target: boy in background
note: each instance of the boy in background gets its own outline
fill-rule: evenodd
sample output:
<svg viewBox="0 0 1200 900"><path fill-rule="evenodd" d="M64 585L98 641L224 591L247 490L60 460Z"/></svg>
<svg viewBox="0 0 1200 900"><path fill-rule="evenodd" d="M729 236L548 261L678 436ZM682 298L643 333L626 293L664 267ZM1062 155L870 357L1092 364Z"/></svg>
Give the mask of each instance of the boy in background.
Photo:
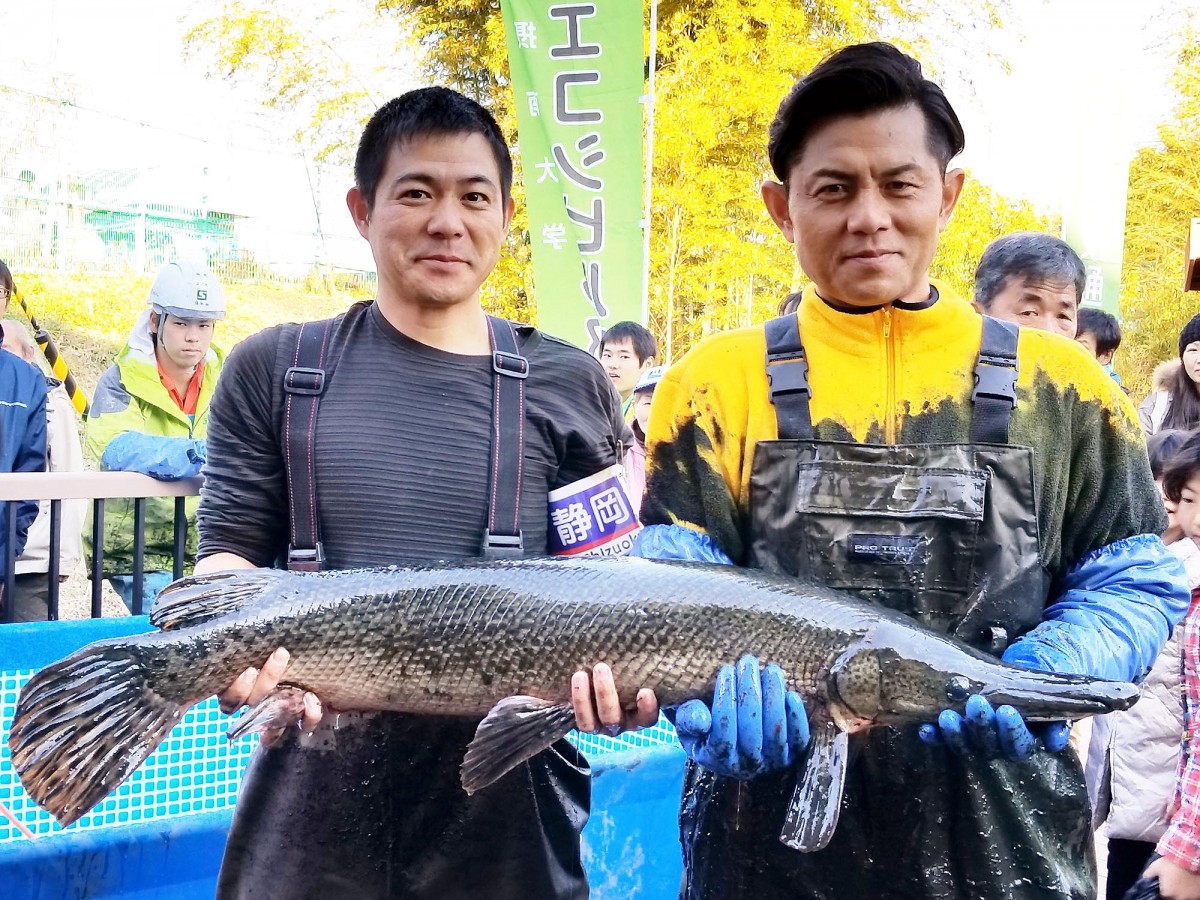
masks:
<svg viewBox="0 0 1200 900"><path fill-rule="evenodd" d="M633 391L643 373L654 365L657 348L655 338L644 326L632 321L622 321L608 328L600 344L600 359L622 402L622 413L627 423L631 420L633 403Z"/></svg>
<svg viewBox="0 0 1200 900"><path fill-rule="evenodd" d="M1110 314L1098 309L1084 308L1079 311L1076 340L1087 349L1118 384L1122 384L1120 377L1115 371L1113 365L1113 357L1122 340L1122 333L1117 319Z"/></svg>

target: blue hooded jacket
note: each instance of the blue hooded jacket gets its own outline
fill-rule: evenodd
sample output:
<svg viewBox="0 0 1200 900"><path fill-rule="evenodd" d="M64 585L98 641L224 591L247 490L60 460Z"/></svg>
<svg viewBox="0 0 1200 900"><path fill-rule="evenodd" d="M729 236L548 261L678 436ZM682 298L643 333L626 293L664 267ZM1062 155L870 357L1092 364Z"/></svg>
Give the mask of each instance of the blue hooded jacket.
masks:
<svg viewBox="0 0 1200 900"><path fill-rule="evenodd" d="M0 472L40 472L45 470L47 441L46 380L40 370L10 352L0 350ZM17 503L16 547L12 554L13 559L23 551L28 530L38 513L38 498L30 498ZM5 574L9 551L7 546L9 503L0 503L0 580ZM0 342L3 338L3 330L0 326Z"/></svg>

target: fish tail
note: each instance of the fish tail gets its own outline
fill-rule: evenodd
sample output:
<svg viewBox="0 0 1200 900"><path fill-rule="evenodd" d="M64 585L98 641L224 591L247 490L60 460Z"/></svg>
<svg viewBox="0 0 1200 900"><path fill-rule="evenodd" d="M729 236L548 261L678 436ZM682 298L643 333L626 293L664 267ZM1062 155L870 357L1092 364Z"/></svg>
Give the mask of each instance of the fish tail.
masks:
<svg viewBox="0 0 1200 900"><path fill-rule="evenodd" d="M150 672L142 660L145 651L134 646L91 646L38 672L22 689L8 740L13 764L28 794L66 827L84 815L128 777L158 747L182 715L187 706L156 693Z"/></svg>

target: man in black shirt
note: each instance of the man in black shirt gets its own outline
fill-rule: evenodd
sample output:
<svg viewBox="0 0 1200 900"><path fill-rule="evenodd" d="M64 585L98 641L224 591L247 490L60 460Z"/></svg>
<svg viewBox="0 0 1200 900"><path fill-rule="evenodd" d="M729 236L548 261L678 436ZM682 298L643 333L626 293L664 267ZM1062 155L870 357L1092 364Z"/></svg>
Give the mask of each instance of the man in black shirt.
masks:
<svg viewBox="0 0 1200 900"><path fill-rule="evenodd" d="M598 361L562 341L484 315L479 288L494 267L513 212L510 155L495 121L481 106L450 90L431 88L411 92L381 107L362 134L348 206L361 234L370 243L378 271L378 297L319 327L324 380L307 429L309 483L294 471L293 373L306 367L300 357L304 331L297 325L267 329L234 349L212 402L196 573L297 562L297 492L310 491L314 531L321 535L307 564L341 568L480 556L496 531L497 437L503 427L500 363L524 357L516 461L516 530L526 555L547 553L547 493L616 464L622 423L618 400ZM307 694L301 728L269 734L246 775L217 888L220 897L491 898L585 898L588 889L579 854L579 833L587 819L589 795L587 762L564 741L471 798L459 786L458 767L477 722L390 714L323 716L319 698ZM220 696L228 711L266 697L285 675L287 652L282 647L258 670L248 670ZM627 723L648 726L658 718L653 695L643 691ZM612 703L611 678L603 671L595 689L598 709ZM507 333L516 352L495 353Z"/></svg>

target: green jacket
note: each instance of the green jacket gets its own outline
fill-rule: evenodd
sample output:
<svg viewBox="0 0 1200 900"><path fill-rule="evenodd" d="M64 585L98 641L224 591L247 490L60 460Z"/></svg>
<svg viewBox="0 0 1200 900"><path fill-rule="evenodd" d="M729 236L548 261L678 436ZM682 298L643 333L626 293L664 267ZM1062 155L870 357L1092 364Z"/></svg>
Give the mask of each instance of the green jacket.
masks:
<svg viewBox="0 0 1200 900"><path fill-rule="evenodd" d="M103 469L103 455L111 440L129 431L164 437L202 438L206 435L208 408L223 363L224 353L211 346L205 360L204 377L194 420L180 410L161 383L148 334L138 330L146 326L140 319L129 341L98 382L86 426L86 446L91 456ZM104 576L133 573L134 503L131 499L106 501L104 511ZM174 498L148 499L145 510L145 571L172 569L174 552ZM187 498L188 527L185 560L187 570L194 563L197 541L195 518L199 497ZM90 564L93 528L91 520L84 533Z"/></svg>

